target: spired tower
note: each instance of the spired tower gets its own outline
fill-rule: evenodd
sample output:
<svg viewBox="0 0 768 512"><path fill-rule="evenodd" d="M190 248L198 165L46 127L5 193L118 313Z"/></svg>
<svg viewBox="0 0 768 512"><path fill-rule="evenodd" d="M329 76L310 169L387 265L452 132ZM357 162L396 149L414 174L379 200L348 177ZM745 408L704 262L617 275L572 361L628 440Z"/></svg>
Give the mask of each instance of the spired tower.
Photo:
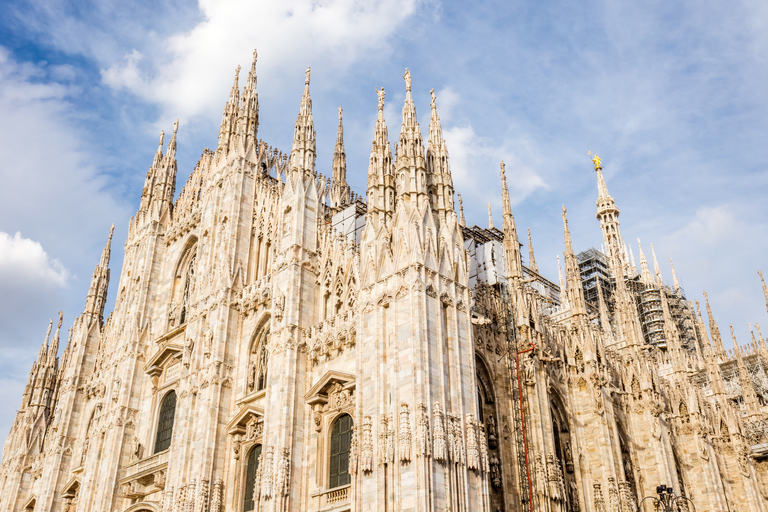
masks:
<svg viewBox="0 0 768 512"><path fill-rule="evenodd" d="M0 464L0 512L32 511L197 512L337 512L549 510L554 512L635 511L640 500L662 483L695 501L697 509L767 512L768 390L762 387L768 356L758 325L759 342L738 346L733 358L725 350L707 300L714 347L700 315L656 278L667 347L644 344L631 287L652 280L643 256L643 276L630 273L618 225L618 209L606 189L597 157L598 213L616 286L612 313L602 299L598 311L586 302L577 255L563 207L565 277L559 286L540 275L529 246L529 266L524 265L503 161L501 165L502 228L467 226L462 211L456 215L450 161L433 90L426 146L417 118L409 70L404 73L406 91L400 130L393 152L384 115L385 90L380 89L364 198L348 186L341 109L333 158L318 158L308 68L289 154L281 152L260 139L255 52L244 88L240 89L239 68L224 108L215 151L206 149L175 200L178 120L166 147L163 134L147 174L138 210L131 220L114 308L104 320L112 231L94 273L83 313L74 320L63 354L57 358L63 316L51 340L52 322L33 367ZM683 345L687 327L696 346Z"/></svg>

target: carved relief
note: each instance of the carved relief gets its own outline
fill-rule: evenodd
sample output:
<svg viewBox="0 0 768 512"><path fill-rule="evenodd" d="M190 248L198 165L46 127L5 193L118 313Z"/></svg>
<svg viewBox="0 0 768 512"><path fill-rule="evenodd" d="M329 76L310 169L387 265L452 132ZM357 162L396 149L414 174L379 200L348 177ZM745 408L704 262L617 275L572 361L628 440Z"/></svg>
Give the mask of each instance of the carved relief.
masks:
<svg viewBox="0 0 768 512"><path fill-rule="evenodd" d="M418 456L429 457L431 453L431 446L429 422L429 415L427 407L424 403L419 403L417 407L417 423L416 432L417 454Z"/></svg>
<svg viewBox="0 0 768 512"><path fill-rule="evenodd" d="M433 454L435 459L439 462L444 462L447 457L446 434L444 423L443 413L440 404L436 402L433 408L434 440Z"/></svg>
<svg viewBox="0 0 768 512"><path fill-rule="evenodd" d="M358 450L359 452L358 443L358 436L356 428L356 425L353 424L351 428L351 437L349 457L349 471L350 475L354 476L357 472L358 462Z"/></svg>
<svg viewBox="0 0 768 512"><path fill-rule="evenodd" d="M477 435L474 416L471 414L466 414L467 436L467 467L471 470L478 470L480 466L480 455L477 440Z"/></svg>
<svg viewBox="0 0 768 512"><path fill-rule="evenodd" d="M274 448L270 446L263 455L263 466L261 488L262 496L268 499L272 497L273 489L273 460Z"/></svg>
<svg viewBox="0 0 768 512"><path fill-rule="evenodd" d="M362 427L361 452L361 468L364 473L369 473L373 471L373 445L372 422L371 416L364 416Z"/></svg>
<svg viewBox="0 0 768 512"><path fill-rule="evenodd" d="M410 414L408 403L402 402L400 409L400 423L398 444L401 463L408 463L411 459L411 447L412 441L411 437Z"/></svg>

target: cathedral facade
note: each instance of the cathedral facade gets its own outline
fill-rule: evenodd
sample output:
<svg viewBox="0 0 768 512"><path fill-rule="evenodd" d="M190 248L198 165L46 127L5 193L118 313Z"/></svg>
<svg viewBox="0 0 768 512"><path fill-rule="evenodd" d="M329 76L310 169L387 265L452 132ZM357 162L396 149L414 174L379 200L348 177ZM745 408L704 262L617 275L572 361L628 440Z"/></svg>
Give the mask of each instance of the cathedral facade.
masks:
<svg viewBox="0 0 768 512"><path fill-rule="evenodd" d="M289 155L258 139L259 111L254 60L242 91L237 76L223 114L216 151L206 150L176 199L176 125L167 147L162 138L147 175L138 211L131 221L113 312L104 319L112 233L93 275L83 313L74 320L60 359L62 316L51 340L51 325L32 369L0 465L0 512L33 511L99 512L472 511L626 512L653 509L650 499L662 484L690 511L768 511L768 350L761 334L727 352L707 302L708 332L701 313L676 283L664 284L654 255L655 276L641 252L639 270L619 231L619 210L605 185L600 158L593 159L598 185L597 215L604 239L597 279L574 252L564 207L564 271L557 284L539 275L530 241L525 265L501 163L502 228L466 227L462 208L456 211L450 165L433 92L427 143L417 121L407 69L401 129L393 151L384 117L384 90L380 94L365 195L357 196L347 184L341 110L330 178L318 173L308 71Z"/></svg>

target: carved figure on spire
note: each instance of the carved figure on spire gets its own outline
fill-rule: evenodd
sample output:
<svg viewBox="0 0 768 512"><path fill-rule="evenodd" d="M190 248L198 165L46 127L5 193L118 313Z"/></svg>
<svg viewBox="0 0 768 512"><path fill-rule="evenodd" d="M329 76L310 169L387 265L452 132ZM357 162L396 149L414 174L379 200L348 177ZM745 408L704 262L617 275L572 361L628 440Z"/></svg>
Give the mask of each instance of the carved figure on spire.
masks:
<svg viewBox="0 0 768 512"><path fill-rule="evenodd" d="M436 96L434 92L434 88L433 87L430 91L431 99L431 105L433 109L436 108Z"/></svg>
<svg viewBox="0 0 768 512"><path fill-rule="evenodd" d="M405 69L405 73L403 76L404 79L406 84L406 91L409 92L411 91L411 77L410 72L408 68Z"/></svg>
<svg viewBox="0 0 768 512"><path fill-rule="evenodd" d="M378 109L379 111L383 111L385 96L385 91L383 87L380 89L376 88L376 90L378 97Z"/></svg>
<svg viewBox="0 0 768 512"><path fill-rule="evenodd" d="M306 71L305 72L306 77L305 80L305 85L309 85L310 81L310 67L307 67Z"/></svg>
<svg viewBox="0 0 768 512"><path fill-rule="evenodd" d="M601 163L601 159L599 158L597 154L594 154L592 160L593 161L595 170L602 169ZM587 153L591 155L591 151Z"/></svg>

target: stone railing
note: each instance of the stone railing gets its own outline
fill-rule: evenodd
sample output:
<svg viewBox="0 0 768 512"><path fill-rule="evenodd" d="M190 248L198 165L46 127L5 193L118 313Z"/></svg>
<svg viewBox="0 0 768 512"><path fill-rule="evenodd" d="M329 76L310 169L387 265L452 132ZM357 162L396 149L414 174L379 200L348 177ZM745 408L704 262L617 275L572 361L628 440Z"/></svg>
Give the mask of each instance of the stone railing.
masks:
<svg viewBox="0 0 768 512"><path fill-rule="evenodd" d="M332 505L340 503L348 500L349 496L350 484L342 487L336 488L325 492L322 497L322 501L324 505Z"/></svg>

